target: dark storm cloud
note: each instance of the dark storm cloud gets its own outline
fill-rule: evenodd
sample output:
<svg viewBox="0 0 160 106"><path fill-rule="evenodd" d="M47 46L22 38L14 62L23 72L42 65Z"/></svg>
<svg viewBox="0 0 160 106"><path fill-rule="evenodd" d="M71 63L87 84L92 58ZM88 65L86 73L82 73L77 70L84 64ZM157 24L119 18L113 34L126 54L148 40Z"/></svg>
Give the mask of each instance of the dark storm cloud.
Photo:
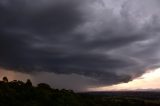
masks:
<svg viewBox="0 0 160 106"><path fill-rule="evenodd" d="M106 9L101 10L96 7L95 3L99 3L95 1L81 2L76 2L71 0L67 2L66 1L60 2L52 2L48 0L44 3L40 3L39 5L32 4L32 1L9 0L1 2L0 7L0 52L0 63L1 67L27 73L38 71L43 71L52 72L60 74L76 74L86 76L95 79L94 85L114 84L116 83L129 81L145 72L145 69L157 67L159 58L157 56L157 49L159 44L157 39L159 39L157 29L159 28L159 24L152 26L153 23L158 20L153 19L149 24L145 24L142 28L137 28L138 26L134 21L130 23L130 13L126 13L127 7L123 5L122 9L119 16L114 15L113 13ZM91 6L95 5L95 9Z"/></svg>

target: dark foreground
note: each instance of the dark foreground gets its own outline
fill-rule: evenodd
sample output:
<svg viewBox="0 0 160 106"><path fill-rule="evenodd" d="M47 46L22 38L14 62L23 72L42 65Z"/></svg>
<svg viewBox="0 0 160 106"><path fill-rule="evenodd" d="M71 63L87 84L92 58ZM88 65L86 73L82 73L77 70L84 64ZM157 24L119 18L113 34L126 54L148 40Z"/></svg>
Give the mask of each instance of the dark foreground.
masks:
<svg viewBox="0 0 160 106"><path fill-rule="evenodd" d="M42 83L37 85L36 87L32 86L32 84L30 80L24 83L25 82L19 81L13 81L9 82L5 77L2 82L1 80L0 83L0 106L160 106L160 93L158 92L106 92L78 93L74 93L73 91L64 89L60 90L51 88L49 85Z"/></svg>

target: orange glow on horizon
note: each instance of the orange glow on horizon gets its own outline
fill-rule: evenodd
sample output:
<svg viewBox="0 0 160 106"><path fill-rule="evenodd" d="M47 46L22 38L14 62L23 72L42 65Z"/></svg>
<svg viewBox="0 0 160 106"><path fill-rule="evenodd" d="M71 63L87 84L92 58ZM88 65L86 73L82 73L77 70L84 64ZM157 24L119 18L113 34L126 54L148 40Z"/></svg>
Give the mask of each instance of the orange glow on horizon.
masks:
<svg viewBox="0 0 160 106"><path fill-rule="evenodd" d="M127 83L123 83L115 85L102 87L96 88L90 88L87 90L92 91L119 91L123 90L121 91L126 90L135 90L142 89L140 90L155 89L160 89L160 68L159 68L157 69L156 69L147 73L143 74L141 77L134 79L134 80Z"/></svg>
<svg viewBox="0 0 160 106"><path fill-rule="evenodd" d="M1 81L3 77L6 76L9 80L10 81L15 80L19 80L26 81L26 79L31 79L31 76L27 74L24 74L22 73L9 70L7 70L0 68L0 79Z"/></svg>

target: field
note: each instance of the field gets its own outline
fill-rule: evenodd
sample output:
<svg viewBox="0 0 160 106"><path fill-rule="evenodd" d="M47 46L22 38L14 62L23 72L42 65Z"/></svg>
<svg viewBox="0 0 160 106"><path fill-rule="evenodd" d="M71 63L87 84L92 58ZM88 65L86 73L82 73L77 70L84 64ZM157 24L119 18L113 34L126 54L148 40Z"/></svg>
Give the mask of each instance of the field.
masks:
<svg viewBox="0 0 160 106"><path fill-rule="evenodd" d="M81 94L84 96L85 96L87 100L91 99L92 98L91 102L92 101L94 101L93 106L160 106L160 92L156 91L122 91L114 92L110 91L112 92L92 92Z"/></svg>

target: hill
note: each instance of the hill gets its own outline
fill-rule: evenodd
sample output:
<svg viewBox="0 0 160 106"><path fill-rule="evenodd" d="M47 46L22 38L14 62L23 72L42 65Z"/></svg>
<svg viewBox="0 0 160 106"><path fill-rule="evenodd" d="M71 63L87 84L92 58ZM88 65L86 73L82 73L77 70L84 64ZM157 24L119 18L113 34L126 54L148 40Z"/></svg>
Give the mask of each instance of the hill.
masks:
<svg viewBox="0 0 160 106"><path fill-rule="evenodd" d="M151 92L149 93L138 92L136 93L113 92L101 93L75 93L71 90L70 90L60 89L62 90L51 88L48 84L42 83L38 84L37 86L33 86L31 81L29 79L25 82L15 80L9 82L6 76L5 78L4 76L3 81L0 81L0 106L160 106L160 93L155 94ZM150 96L146 95L149 94ZM139 96L142 95L144 96ZM150 98L145 98L148 97Z"/></svg>

